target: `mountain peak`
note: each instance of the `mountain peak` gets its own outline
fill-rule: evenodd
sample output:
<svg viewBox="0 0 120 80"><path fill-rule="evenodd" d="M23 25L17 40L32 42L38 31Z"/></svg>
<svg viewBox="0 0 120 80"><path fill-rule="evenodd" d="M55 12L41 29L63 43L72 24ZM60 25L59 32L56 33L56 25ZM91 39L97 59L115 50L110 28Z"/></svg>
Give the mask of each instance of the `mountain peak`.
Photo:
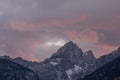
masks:
<svg viewBox="0 0 120 80"><path fill-rule="evenodd" d="M78 46L72 41L70 41L66 43L62 48L68 48Z"/></svg>
<svg viewBox="0 0 120 80"><path fill-rule="evenodd" d="M74 43L71 41L67 43L62 47L54 54L52 56L50 59L54 60L61 59L61 62L60 60L62 67L63 65L65 69L69 69L70 67L73 68L75 64L76 65L82 64L83 57L83 53L81 49Z"/></svg>
<svg viewBox="0 0 120 80"><path fill-rule="evenodd" d="M66 45L73 45L76 44L72 42L74 41L70 41L65 44Z"/></svg>
<svg viewBox="0 0 120 80"><path fill-rule="evenodd" d="M94 56L92 51L90 49L88 52L87 50L84 54L84 58L86 61L86 62L90 64L95 62L96 60L95 56Z"/></svg>
<svg viewBox="0 0 120 80"><path fill-rule="evenodd" d="M62 52L63 53L67 51L68 52L72 52L80 50L81 52L81 49L76 45L77 44L72 41L70 41L67 43L57 51L57 53L61 53Z"/></svg>
<svg viewBox="0 0 120 80"><path fill-rule="evenodd" d="M87 51L83 54L86 55L92 55L93 57L93 53L90 49L89 51Z"/></svg>
<svg viewBox="0 0 120 80"><path fill-rule="evenodd" d="M92 51L90 50L88 51L87 51L83 54L90 57L95 58L95 57Z"/></svg>

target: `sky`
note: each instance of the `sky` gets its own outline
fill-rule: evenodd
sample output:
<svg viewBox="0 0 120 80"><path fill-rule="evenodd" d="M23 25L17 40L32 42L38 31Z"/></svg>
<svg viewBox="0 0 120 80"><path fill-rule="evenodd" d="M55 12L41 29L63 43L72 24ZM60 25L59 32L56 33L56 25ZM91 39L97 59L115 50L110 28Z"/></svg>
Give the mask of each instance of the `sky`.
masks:
<svg viewBox="0 0 120 80"><path fill-rule="evenodd" d="M77 43L77 44L84 52L90 50L92 50L95 56L98 57L109 53L116 49L120 46L120 0L0 0L0 56L7 55L13 57L22 57L25 59L33 61L41 61L51 56L51 54L55 53L58 49L66 43L70 41Z"/></svg>

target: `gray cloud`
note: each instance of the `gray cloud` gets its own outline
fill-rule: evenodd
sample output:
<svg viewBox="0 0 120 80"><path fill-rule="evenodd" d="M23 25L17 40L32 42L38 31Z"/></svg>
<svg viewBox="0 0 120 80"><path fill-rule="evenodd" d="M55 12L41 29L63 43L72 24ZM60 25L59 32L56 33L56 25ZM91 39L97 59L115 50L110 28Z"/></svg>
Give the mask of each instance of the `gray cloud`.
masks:
<svg viewBox="0 0 120 80"><path fill-rule="evenodd" d="M98 51L104 51L104 53L109 52L106 50L110 50L115 48L119 46L120 44L119 32L120 28L120 23L119 25L120 17L120 8L119 10L120 4L119 6L120 1L118 0L88 0L37 0L0 0L0 50L0 54L2 55L7 54L5 55L10 55L14 57L19 56L21 56L30 60L36 60L36 57L38 60L42 60L47 57L51 55L49 54L55 51L59 48L58 46L54 46L50 48L49 47L44 45L46 42L50 41L59 40L61 39L66 41L72 40L76 42L85 50L90 49L94 50L95 54L100 57L100 52ZM110 45L108 46L107 47L105 51L101 48L107 45ZM11 23L15 24L14 27Z"/></svg>
<svg viewBox="0 0 120 80"><path fill-rule="evenodd" d="M103 31L98 31L101 33L103 33L99 35L99 41L104 44L115 45L120 46L120 37L119 36L120 32L114 32L102 30ZM119 29L118 27L117 29Z"/></svg>

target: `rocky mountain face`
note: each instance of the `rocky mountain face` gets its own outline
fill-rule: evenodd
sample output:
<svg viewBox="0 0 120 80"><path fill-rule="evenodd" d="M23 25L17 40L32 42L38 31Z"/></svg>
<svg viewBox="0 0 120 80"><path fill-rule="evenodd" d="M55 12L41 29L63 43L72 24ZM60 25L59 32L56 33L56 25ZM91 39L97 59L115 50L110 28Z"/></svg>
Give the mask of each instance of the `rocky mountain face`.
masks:
<svg viewBox="0 0 120 80"><path fill-rule="evenodd" d="M31 70L18 64L11 61L7 59L0 59L0 80L40 80L36 74Z"/></svg>
<svg viewBox="0 0 120 80"><path fill-rule="evenodd" d="M68 43L61 48L54 54L49 58L49 61L53 62L57 60L58 58L60 60L58 64L63 68L66 70L71 69L69 68L74 68L74 65L80 65L84 64L83 59L83 53L81 49L75 44L72 42L70 42Z"/></svg>
<svg viewBox="0 0 120 80"><path fill-rule="evenodd" d="M86 73L91 72L91 69L90 69L96 61L96 58L93 56L92 51L87 51L89 52L83 53L83 52L76 44L71 41L70 41L61 48L49 58L47 59L43 62L44 66L51 65L52 68L53 66L54 75L55 73L58 74L54 76L57 76L56 79L52 79L55 80L76 80L78 76L77 74L80 74L78 73L82 74L81 77L85 75ZM50 69L50 67L48 68L47 66L47 69ZM45 78L44 80L46 80Z"/></svg>
<svg viewBox="0 0 120 80"><path fill-rule="evenodd" d="M84 53L76 44L71 41L69 42L62 47L55 53L49 58L44 61L40 63L28 61L23 59L19 57L14 59L8 58L11 60L15 62L31 69L38 74L40 79L45 80L76 80L79 75L76 74L80 74L81 76L82 77L86 75L86 73L91 72L91 67L93 67L93 65L96 61L96 59L93 54L92 51L88 51Z"/></svg>
<svg viewBox="0 0 120 80"><path fill-rule="evenodd" d="M97 60L94 65L93 70L91 73L88 73L90 74L83 79L79 79L82 80L120 80L120 72L119 74L120 70L120 65L119 67L120 61L120 48L118 48L118 49L114 51L109 54L102 56L99 58ZM112 68L115 67L114 69Z"/></svg>
<svg viewBox="0 0 120 80"><path fill-rule="evenodd" d="M114 60L106 64L100 68L96 70L96 71L91 74L87 76L83 79L78 79L81 80L120 80L120 57L119 57Z"/></svg>
<svg viewBox="0 0 120 80"><path fill-rule="evenodd" d="M39 78L43 80L77 80L78 78L82 78L89 74L90 74L97 69L101 67L120 56L120 48L117 50L116 50L109 54L101 57L97 59L94 56L91 50L84 52L74 43L71 41L67 43L62 47L55 53L49 58L48 58L42 62L33 62L25 60L19 57L14 59L13 59L8 56L0 57L2 59L4 58L12 61L23 66L28 68L32 70L37 74L38 74Z"/></svg>
<svg viewBox="0 0 120 80"><path fill-rule="evenodd" d="M83 54L85 62L89 63L87 64L92 64L96 62L96 59L93 54L91 50L88 51Z"/></svg>

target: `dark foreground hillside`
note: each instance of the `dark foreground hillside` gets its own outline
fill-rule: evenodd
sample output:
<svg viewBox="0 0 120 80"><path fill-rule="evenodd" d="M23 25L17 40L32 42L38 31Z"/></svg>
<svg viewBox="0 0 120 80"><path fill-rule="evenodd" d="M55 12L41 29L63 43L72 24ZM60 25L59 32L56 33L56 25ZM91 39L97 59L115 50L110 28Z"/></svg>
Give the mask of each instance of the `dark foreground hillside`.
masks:
<svg viewBox="0 0 120 80"><path fill-rule="evenodd" d="M91 74L87 76L83 79L78 79L81 80L120 80L120 57L116 59L111 62L106 64L102 67L98 69L94 72Z"/></svg>
<svg viewBox="0 0 120 80"><path fill-rule="evenodd" d="M0 80L39 80L37 76L38 75L34 75L36 74L31 70L18 64L13 62L9 60L4 59L0 59Z"/></svg>

